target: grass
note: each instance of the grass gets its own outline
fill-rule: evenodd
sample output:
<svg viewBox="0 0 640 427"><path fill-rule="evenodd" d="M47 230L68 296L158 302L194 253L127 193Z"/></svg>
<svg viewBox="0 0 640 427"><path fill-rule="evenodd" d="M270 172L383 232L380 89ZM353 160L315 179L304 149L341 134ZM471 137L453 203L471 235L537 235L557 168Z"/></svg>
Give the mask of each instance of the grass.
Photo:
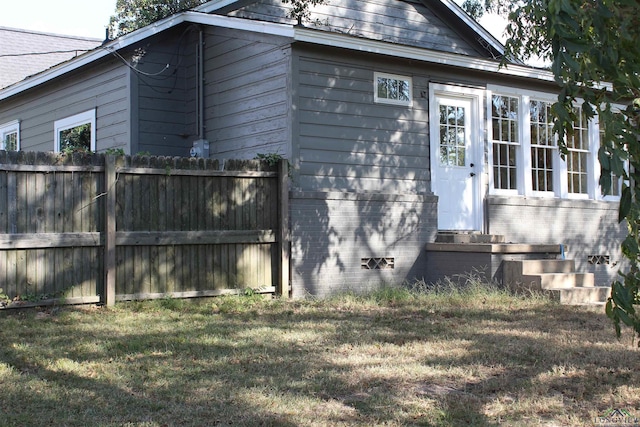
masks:
<svg viewBox="0 0 640 427"><path fill-rule="evenodd" d="M452 288L401 290L387 288L366 296L349 294L326 300L282 301L250 296L225 297L196 303L170 299L119 304L114 308L55 309L0 313L0 426L224 426L449 426L472 425L536 426L593 425L595 419L614 407L640 417L640 353L628 334L619 342L601 308L562 306L535 295L520 297L475 285L461 290Z"/></svg>

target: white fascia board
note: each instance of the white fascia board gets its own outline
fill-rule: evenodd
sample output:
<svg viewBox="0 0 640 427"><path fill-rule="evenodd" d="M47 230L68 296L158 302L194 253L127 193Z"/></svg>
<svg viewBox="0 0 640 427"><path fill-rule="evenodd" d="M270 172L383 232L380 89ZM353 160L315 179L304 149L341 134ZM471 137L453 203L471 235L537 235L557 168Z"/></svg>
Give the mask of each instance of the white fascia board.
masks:
<svg viewBox="0 0 640 427"><path fill-rule="evenodd" d="M467 13L451 0L439 0L447 7L477 33L488 43L499 52L503 55L505 53L503 45L481 25L467 14Z"/></svg>
<svg viewBox="0 0 640 427"><path fill-rule="evenodd" d="M82 67L112 54L112 52L120 50L185 22L254 32L293 38L294 34L292 25L280 24L236 18L190 11L186 11L169 17L120 37L78 57L53 67L40 73L0 90L0 101Z"/></svg>
<svg viewBox="0 0 640 427"><path fill-rule="evenodd" d="M403 45L395 44L316 30L312 30L295 27L295 41L304 42L353 50L427 62L458 67L473 70L483 71L505 75L534 79L549 82L555 82L553 74L546 70L513 64L501 68L499 61L495 61L462 55L431 50Z"/></svg>
<svg viewBox="0 0 640 427"><path fill-rule="evenodd" d="M188 11L183 13L187 22L224 28L234 29L272 35L286 37L294 39L294 27L289 24L283 24L223 16L191 11Z"/></svg>
<svg viewBox="0 0 640 427"><path fill-rule="evenodd" d="M196 7L191 10L199 12L209 13L220 9L235 3L239 0L213 0Z"/></svg>

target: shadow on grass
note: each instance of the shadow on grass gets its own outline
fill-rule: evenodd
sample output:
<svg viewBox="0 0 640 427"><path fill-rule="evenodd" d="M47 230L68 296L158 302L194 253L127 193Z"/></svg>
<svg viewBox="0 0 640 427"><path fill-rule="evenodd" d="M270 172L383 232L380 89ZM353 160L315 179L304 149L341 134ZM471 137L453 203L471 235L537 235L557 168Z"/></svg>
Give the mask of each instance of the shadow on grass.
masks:
<svg viewBox="0 0 640 427"><path fill-rule="evenodd" d="M224 314L186 308L134 312L123 310L84 313L66 312L47 318L3 319L2 341L3 421L10 425L24 425L36 420L39 425L269 425L497 425L505 421L526 425L528 419L584 420L611 407L624 406L631 410L640 407L637 389L639 374L630 368L637 362L638 351L617 342L604 316L587 310L544 304L507 308L489 304L486 308L447 307L417 302L386 306L323 305L300 303L261 306L249 312Z"/></svg>

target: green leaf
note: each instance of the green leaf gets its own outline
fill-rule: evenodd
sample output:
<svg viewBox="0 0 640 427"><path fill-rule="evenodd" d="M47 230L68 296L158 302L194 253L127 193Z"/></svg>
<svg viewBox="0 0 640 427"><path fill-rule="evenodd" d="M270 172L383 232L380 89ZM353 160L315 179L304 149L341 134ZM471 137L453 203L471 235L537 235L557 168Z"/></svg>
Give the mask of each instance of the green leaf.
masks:
<svg viewBox="0 0 640 427"><path fill-rule="evenodd" d="M622 192L620 200L619 210L618 221L621 222L626 219L629 215L631 209L631 205L632 201L630 188L627 186L623 186Z"/></svg>
<svg viewBox="0 0 640 427"><path fill-rule="evenodd" d="M605 312L608 318L613 319L613 303L611 297L609 297L605 305Z"/></svg>
<svg viewBox="0 0 640 427"><path fill-rule="evenodd" d="M616 314L623 323L628 326L633 327L634 325L634 321L628 316L626 312L618 307L615 308Z"/></svg>

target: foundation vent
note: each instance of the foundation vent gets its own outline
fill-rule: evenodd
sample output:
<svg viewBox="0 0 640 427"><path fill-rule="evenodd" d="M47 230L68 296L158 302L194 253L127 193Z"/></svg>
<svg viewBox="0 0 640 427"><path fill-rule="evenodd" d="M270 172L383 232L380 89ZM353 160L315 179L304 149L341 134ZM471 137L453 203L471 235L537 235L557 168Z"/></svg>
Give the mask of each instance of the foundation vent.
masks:
<svg viewBox="0 0 640 427"><path fill-rule="evenodd" d="M588 258L588 263L594 265L606 265L610 264L610 256L608 255L589 255Z"/></svg>
<svg viewBox="0 0 640 427"><path fill-rule="evenodd" d="M361 269L372 270L379 270L394 269L395 259L392 257L386 257L382 258L361 258Z"/></svg>

